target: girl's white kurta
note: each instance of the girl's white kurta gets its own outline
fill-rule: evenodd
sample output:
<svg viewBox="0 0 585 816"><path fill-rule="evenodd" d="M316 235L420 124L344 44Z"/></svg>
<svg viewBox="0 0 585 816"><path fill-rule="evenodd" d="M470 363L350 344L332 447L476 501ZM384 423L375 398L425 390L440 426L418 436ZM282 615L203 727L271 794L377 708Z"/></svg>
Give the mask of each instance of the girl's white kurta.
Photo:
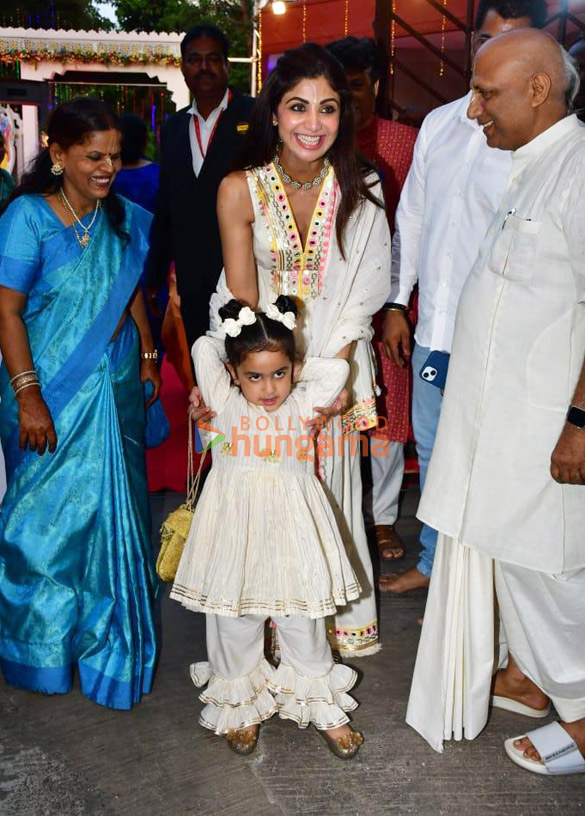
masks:
<svg viewBox="0 0 585 816"><path fill-rule="evenodd" d="M545 573L563 574L585 566L585 504L582 486L556 484L550 474L551 455L561 433L585 356L585 129L570 115L515 152L510 183L462 293L457 315L451 361L437 436L418 515L420 519L444 534L439 542L407 718L437 750L452 731L473 738L486 720L490 684L485 662L493 652L493 638L486 636L493 624L493 585L489 565L492 559ZM453 688L465 677L464 693L474 717L452 711ZM478 648L483 638L483 659L470 661L471 653L455 649L455 637ZM461 604L461 597L468 597L471 604Z"/></svg>
<svg viewBox="0 0 585 816"><path fill-rule="evenodd" d="M350 342L355 344L351 357L349 387L352 393L352 409L342 418L335 417L327 434L332 438L334 455L320 458L319 474L336 514L347 553L362 587L361 598L339 611L328 627L329 640L343 655L358 656L374 653L379 649L377 617L372 569L362 513L362 493L359 433L375 425L375 372L370 342L372 335L371 318L386 301L390 287L390 236L384 209L365 200L351 216L345 232L345 259L342 254L335 234L335 220L340 199L339 187L332 170L326 178L314 211L304 248L283 185L273 165L248 171L247 176L255 217L253 228L254 252L258 274L259 306L262 310L282 293L302 301L301 317L296 334L299 353L314 357L333 357ZM211 303L211 332L218 329L217 309L231 296L223 273ZM380 185L376 182L372 192L382 200Z"/></svg>
<svg viewBox="0 0 585 816"><path fill-rule="evenodd" d="M221 359L218 342L208 337L198 338L193 351L197 380L206 404L216 412L212 426L225 435L225 440L211 448L213 464L199 500L170 596L192 610L234 617L244 615L324 617L358 596L360 587L347 557L331 506L314 471L314 452L305 422L314 416L313 405L329 405L344 386L349 368L345 360L309 359L303 367L302 380L279 408L269 413L247 401L232 381Z"/></svg>

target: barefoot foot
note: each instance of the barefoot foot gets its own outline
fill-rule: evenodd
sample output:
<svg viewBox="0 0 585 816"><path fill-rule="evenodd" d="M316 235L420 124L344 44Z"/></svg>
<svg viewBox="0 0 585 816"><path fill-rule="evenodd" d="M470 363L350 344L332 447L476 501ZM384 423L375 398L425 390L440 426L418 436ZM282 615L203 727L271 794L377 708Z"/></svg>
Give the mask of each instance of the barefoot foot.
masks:
<svg viewBox="0 0 585 816"><path fill-rule="evenodd" d="M381 575L379 581L379 587L381 592L391 592L399 594L416 589L425 588L429 586L430 580L415 568L413 568L401 574L395 574L391 573Z"/></svg>

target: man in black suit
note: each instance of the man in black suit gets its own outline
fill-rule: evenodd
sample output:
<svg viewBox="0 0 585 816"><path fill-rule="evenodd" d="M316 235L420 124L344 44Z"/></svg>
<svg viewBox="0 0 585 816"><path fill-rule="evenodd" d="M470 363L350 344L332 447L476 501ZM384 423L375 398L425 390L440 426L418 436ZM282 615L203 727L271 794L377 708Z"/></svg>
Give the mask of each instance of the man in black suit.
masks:
<svg viewBox="0 0 585 816"><path fill-rule="evenodd" d="M147 280L151 304L159 287L164 284L171 261L175 262L178 292L181 297L181 310L189 346L208 329L210 296L214 291L223 266L220 237L216 213L216 197L219 184L228 172L243 142L254 100L229 87L228 39L221 30L211 25L199 25L188 31L181 43L182 73L194 99L191 107L180 110L165 122L161 134L162 155L159 192L151 236L151 246L147 262Z"/></svg>

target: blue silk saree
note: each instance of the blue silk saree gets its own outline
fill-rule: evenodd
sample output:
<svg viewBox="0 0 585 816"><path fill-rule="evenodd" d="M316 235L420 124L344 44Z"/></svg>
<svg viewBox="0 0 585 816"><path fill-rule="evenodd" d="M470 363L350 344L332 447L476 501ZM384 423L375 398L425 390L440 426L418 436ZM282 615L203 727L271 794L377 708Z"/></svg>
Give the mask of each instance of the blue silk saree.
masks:
<svg viewBox="0 0 585 816"><path fill-rule="evenodd" d="M17 687L51 694L69 692L76 667L82 692L99 704L127 710L151 689L157 650L154 621L154 606L158 587L150 549L150 523L144 459L144 400L139 375L139 342L135 324L128 316L115 339L111 339L139 280L147 247L150 214L125 200L127 245L114 233L103 210L87 247L82 251L71 228L65 228L42 196L27 195L14 200L0 219L0 285L28 294L23 316L44 399L52 415L57 435L57 451L43 455L18 449L18 408L4 365L0 370L0 436L6 460L7 490L0 512L0 666L6 681Z"/></svg>

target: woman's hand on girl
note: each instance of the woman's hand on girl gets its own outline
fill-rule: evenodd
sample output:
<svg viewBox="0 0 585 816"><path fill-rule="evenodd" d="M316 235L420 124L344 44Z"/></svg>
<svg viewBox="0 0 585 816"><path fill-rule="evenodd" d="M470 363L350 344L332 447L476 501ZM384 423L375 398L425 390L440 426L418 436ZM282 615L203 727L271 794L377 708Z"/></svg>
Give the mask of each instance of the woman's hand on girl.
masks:
<svg viewBox="0 0 585 816"><path fill-rule="evenodd" d="M155 402L159 395L162 384L162 380L156 360L152 359L143 359L141 362L141 374L140 378L142 383L150 381L153 387L153 392L146 404L147 409Z"/></svg>
<svg viewBox="0 0 585 816"><path fill-rule="evenodd" d="M315 411L326 417L342 415L347 411L350 406L350 394L348 389L344 388L334 402L330 406L326 407L315 406Z"/></svg>
<svg viewBox="0 0 585 816"><path fill-rule="evenodd" d="M37 388L31 387L22 391L17 398L19 409L19 426L20 430L19 441L20 450L26 450L27 446L32 451L38 451L38 455L43 455L47 447L51 454L55 451L57 444L57 438L51 415L47 406Z"/></svg>

